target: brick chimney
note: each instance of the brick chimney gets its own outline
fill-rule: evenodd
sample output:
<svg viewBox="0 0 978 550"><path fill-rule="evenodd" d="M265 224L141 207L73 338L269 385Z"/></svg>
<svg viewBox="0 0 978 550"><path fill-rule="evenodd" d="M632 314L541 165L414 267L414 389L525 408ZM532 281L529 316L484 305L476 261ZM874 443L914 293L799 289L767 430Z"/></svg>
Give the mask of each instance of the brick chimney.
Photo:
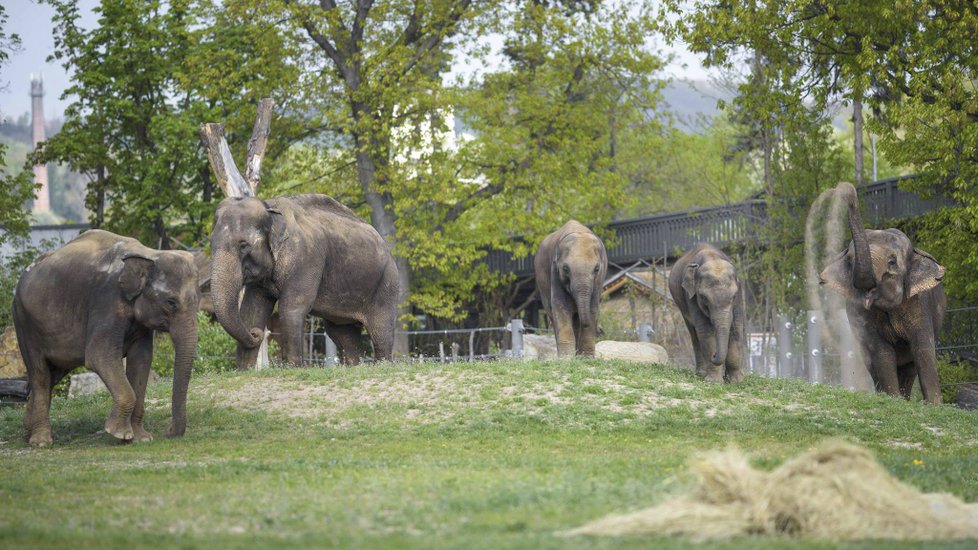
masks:
<svg viewBox="0 0 978 550"><path fill-rule="evenodd" d="M32 138L35 149L39 143L45 140L45 127L43 111L43 78L31 76L32 118ZM42 184L37 190L33 206L33 212L46 212L50 210L50 205L48 185L48 173L46 165L37 165L33 167L35 183Z"/></svg>

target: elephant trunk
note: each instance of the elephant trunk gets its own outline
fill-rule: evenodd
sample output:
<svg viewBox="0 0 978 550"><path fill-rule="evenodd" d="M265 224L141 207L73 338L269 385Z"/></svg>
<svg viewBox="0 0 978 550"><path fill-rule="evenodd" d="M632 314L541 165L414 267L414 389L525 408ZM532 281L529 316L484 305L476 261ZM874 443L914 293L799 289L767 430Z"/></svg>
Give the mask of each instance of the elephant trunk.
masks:
<svg viewBox="0 0 978 550"><path fill-rule="evenodd" d="M591 313L591 300L592 288L578 288L575 293L575 298L581 329L588 329L592 327L593 321Z"/></svg>
<svg viewBox="0 0 978 550"><path fill-rule="evenodd" d="M258 331L250 331L244 324L240 314L239 297L243 284L243 277L240 263L237 257L228 251L221 251L214 254L212 274L211 292L215 315L221 324L228 333L246 348L251 349L258 346L260 342L254 333Z"/></svg>
<svg viewBox="0 0 978 550"><path fill-rule="evenodd" d="M714 326L716 342L715 352L711 358L711 362L715 365L721 365L725 364L728 348L732 318L731 313L732 305L718 312L716 316L712 319Z"/></svg>
<svg viewBox="0 0 978 550"><path fill-rule="evenodd" d="M170 426L168 432L168 436L181 436L185 433L186 425L186 402L193 363L196 355L198 335L197 328L196 307L194 311L188 311L179 319L179 323L170 326L170 336L175 349L174 370L171 404L172 409Z"/></svg>
<svg viewBox="0 0 978 550"><path fill-rule="evenodd" d="M856 189L850 184L846 183L840 185L848 206L848 221L854 245L853 272L853 287L863 291L868 291L876 286L868 242L862 224L857 201Z"/></svg>

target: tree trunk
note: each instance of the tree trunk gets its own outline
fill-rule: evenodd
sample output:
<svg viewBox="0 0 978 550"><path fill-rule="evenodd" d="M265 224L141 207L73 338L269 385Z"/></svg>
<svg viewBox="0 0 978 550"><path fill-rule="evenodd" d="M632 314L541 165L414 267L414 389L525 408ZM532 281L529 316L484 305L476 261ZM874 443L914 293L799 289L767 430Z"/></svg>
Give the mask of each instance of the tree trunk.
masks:
<svg viewBox="0 0 978 550"><path fill-rule="evenodd" d="M863 128L863 124L862 103L861 96L856 96L853 101L853 114L855 169L855 185L858 186L863 183L864 163Z"/></svg>

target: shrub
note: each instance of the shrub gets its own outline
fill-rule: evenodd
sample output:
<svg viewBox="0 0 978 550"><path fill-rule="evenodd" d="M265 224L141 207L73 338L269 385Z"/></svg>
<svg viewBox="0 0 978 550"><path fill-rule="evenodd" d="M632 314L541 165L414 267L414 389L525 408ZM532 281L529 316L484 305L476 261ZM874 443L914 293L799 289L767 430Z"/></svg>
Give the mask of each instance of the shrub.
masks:
<svg viewBox="0 0 978 550"><path fill-rule="evenodd" d="M235 369L235 363L236 341L217 323L212 322L206 312L198 312L198 341L197 358L194 363L194 373L222 372ZM174 350L169 334L156 333L152 369L162 376L172 376L173 372Z"/></svg>
<svg viewBox="0 0 978 550"><path fill-rule="evenodd" d="M962 360L956 362L952 362L948 358L940 357L938 361L938 373L941 386L942 399L944 403L953 403L959 387L961 383L978 381L978 369L968 361Z"/></svg>

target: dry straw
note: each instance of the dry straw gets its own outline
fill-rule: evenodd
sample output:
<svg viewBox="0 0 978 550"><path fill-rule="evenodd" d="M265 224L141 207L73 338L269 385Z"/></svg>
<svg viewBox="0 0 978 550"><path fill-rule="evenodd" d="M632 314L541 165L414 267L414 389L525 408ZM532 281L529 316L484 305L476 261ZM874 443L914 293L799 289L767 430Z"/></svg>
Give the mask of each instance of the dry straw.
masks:
<svg viewBox="0 0 978 550"><path fill-rule="evenodd" d="M745 455L737 450L718 452L695 461L691 467L699 482L692 493L641 511L604 518L565 533L571 535L681 535L700 540L719 539L750 535L776 535L837 541L869 539L924 540L978 538L978 505L965 503L950 494L924 494L894 478L879 464L868 450L847 443L833 442L792 459L770 473L751 468Z"/></svg>

